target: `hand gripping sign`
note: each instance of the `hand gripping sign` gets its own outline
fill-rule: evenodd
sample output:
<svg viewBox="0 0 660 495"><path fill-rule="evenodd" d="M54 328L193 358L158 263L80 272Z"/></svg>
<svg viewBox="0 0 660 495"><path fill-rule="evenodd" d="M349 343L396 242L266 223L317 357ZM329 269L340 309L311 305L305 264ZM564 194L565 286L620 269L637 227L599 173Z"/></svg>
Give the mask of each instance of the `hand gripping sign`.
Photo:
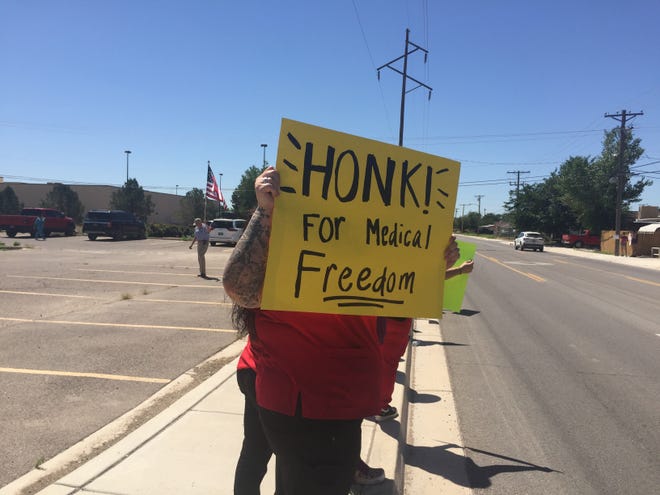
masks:
<svg viewBox="0 0 660 495"><path fill-rule="evenodd" d="M276 199L261 308L268 309L344 314L410 317L440 317L442 310L445 265L444 251L451 233L460 165L455 161L290 120L282 119L276 167L281 177L281 195Z"/></svg>

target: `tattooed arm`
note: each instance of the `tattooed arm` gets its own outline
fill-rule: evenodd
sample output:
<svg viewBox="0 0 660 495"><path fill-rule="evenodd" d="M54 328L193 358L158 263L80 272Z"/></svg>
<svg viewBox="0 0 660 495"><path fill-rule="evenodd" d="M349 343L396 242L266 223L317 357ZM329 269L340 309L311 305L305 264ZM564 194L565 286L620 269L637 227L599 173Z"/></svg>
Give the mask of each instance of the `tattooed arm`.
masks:
<svg viewBox="0 0 660 495"><path fill-rule="evenodd" d="M260 304L265 274L275 197L279 196L279 174L274 168L268 167L255 181L255 191L257 198L258 206L243 234L233 251L224 270L223 285L226 292L235 303L246 308L258 308Z"/></svg>

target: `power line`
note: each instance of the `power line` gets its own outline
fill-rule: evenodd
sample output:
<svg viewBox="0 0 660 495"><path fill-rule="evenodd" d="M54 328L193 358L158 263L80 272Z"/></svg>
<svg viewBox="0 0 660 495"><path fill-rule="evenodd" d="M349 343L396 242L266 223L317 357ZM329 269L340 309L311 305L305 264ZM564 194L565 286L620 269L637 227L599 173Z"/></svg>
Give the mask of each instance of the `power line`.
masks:
<svg viewBox="0 0 660 495"><path fill-rule="evenodd" d="M362 36L370 60L373 68L376 69L376 67L367 39L360 17L356 2L353 0L352 1L356 17ZM382 86L378 80L378 86L385 114L385 120L391 131L391 123L387 106Z"/></svg>

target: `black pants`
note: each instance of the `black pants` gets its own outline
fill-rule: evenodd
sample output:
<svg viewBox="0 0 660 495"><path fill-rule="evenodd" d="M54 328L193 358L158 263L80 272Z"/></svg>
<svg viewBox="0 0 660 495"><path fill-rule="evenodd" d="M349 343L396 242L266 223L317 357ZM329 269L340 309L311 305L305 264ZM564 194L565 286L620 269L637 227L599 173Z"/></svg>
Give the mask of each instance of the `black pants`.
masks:
<svg viewBox="0 0 660 495"><path fill-rule="evenodd" d="M261 423L270 444L277 457L277 463L283 494L290 495L345 495L349 492L359 460L361 444L361 419L353 420L314 420L302 418L299 411L294 417L259 408Z"/></svg>
<svg viewBox="0 0 660 495"><path fill-rule="evenodd" d="M255 383L256 375L255 371L250 369L239 369L237 373L237 379L240 390L245 396L244 421L244 438L240 455L235 471L234 490L234 495L260 495L260 485L266 473L268 463L272 455L272 451L262 428L256 402ZM276 494L282 493L276 490Z"/></svg>

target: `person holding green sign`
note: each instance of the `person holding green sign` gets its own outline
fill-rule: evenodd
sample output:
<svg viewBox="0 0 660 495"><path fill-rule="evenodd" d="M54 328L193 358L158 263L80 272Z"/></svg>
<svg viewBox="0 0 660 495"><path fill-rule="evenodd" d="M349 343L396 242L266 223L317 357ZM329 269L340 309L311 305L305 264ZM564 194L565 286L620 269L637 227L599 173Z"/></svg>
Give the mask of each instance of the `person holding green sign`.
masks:
<svg viewBox="0 0 660 495"><path fill-rule="evenodd" d="M259 419L269 444L275 454L283 495L313 494L318 495L346 495L350 489L360 457L362 419L376 414L380 408L383 361L377 317L267 310L260 309L275 199L280 193L278 171L269 166L254 182L258 205L242 237L233 251L224 270L223 283L225 291L238 306L249 309L246 325L252 345L259 349L256 361L256 391ZM446 266L452 266L461 255L452 235L444 254Z"/></svg>

